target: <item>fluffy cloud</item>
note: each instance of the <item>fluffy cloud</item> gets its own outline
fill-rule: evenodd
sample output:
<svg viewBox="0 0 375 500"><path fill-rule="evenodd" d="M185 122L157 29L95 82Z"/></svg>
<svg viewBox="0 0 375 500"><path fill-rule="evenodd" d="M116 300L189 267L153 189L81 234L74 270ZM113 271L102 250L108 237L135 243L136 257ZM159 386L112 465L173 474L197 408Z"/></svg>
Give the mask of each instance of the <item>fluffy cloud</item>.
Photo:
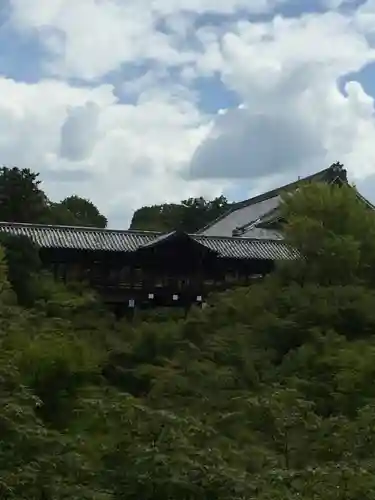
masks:
<svg viewBox="0 0 375 500"><path fill-rule="evenodd" d="M358 82L350 82L345 85L344 94L338 87L339 79L346 75L357 71L374 60L375 52L369 43L366 32L358 29L358 23L340 13L327 13L322 15L310 15L295 19L276 18L269 23L239 23L233 32L224 35L221 41L222 57L216 69L221 73L224 83L240 95L245 105L218 117L210 135L196 150L191 163L191 176L196 177L227 177L231 175L244 178L266 176L276 172L291 171L302 174L339 159L345 163L356 177L361 178L372 172L374 168L369 158L375 153L374 137L375 129L372 97L366 95ZM355 21L359 21L363 11L360 11Z"/></svg>
<svg viewBox="0 0 375 500"><path fill-rule="evenodd" d="M144 5L141 9L142 1L129 3L112 1L100 2L93 0L40 0L33 2L26 0L12 0L12 25L22 33L35 33L53 57L49 61L48 69L55 74L91 79L102 76L118 67L122 63L138 61L144 58L154 59L160 62L178 62L185 59L185 55L180 55L172 46L167 36L155 30L155 20L151 10Z"/></svg>
<svg viewBox="0 0 375 500"><path fill-rule="evenodd" d="M60 157L73 161L85 160L92 152L98 139L97 128L98 122L100 115L100 109L99 105L89 100L82 106L73 107L67 111L67 116L61 128Z"/></svg>
<svg viewBox="0 0 375 500"><path fill-rule="evenodd" d="M56 200L74 192L90 198L107 214L111 216L111 222L123 227L127 225L132 211L146 203L157 203L163 200L178 201L183 197L204 192L211 195L220 193L221 186L210 183L198 182L188 183L181 178L180 171L189 159L206 130L206 122L191 103L182 101L175 102L161 93L143 97L142 101L134 105L118 103L111 86L103 85L93 89L74 87L62 82L46 81L31 85L3 78L0 82L0 154L3 163L29 167L41 172L48 192Z"/></svg>
<svg viewBox="0 0 375 500"><path fill-rule="evenodd" d="M0 158L2 163L29 167L41 172L50 196L59 199L73 192L92 199L109 218L111 225L126 227L133 209L146 204L178 200L191 195L215 196L227 188L236 193L240 185L244 197L248 185L254 190L266 189L270 183L282 182L327 166L337 159L345 163L354 179L374 178L375 128L373 95L366 95L359 81L347 81L349 74L353 75L374 60L375 0L369 0L351 13L340 12L339 7L357 2L316 0L316 4L332 11L287 18L272 15L272 10L288 0L188 0L140 0L132 4L118 0L11 0L9 24L18 35L37 36L49 53L44 66L50 78L31 84L0 77ZM241 106L229 110L217 96L217 115L206 115L199 104L204 97L198 85L202 78L209 82L212 77L220 78L223 88L236 94ZM118 70L126 63L142 64L147 71L137 79ZM117 87L106 83L114 70L120 75ZM267 15L262 21L251 20L250 11ZM220 22L213 22L209 14L220 14ZM82 85L73 84L67 77L77 77ZM215 97L218 89L213 85L209 89ZM238 20L224 16L235 12ZM118 98L127 95L128 102Z"/></svg>
<svg viewBox="0 0 375 500"><path fill-rule="evenodd" d="M186 26L186 14L198 15L208 13L230 14L242 10L254 13L268 12L286 0L225 0L157 0L140 0L133 2L114 0L99 1L93 0L11 0L11 24L21 33L33 33L38 36L53 57L49 61L49 70L54 74L91 79L100 77L126 63L149 59L162 64L179 65L194 61L196 55L187 47L181 48L177 43L182 18ZM162 21L169 21L170 27L178 28L173 37L169 36L158 29L158 24Z"/></svg>

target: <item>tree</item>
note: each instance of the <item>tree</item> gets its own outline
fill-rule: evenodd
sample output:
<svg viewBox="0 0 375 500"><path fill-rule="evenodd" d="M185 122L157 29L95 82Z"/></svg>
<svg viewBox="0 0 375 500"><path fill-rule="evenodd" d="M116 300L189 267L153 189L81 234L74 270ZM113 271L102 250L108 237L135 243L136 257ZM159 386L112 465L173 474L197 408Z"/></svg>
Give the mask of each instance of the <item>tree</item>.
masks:
<svg viewBox="0 0 375 500"><path fill-rule="evenodd" d="M49 209L46 215L43 220L43 223L51 225L57 225L74 226L79 224L74 214L65 206L60 203L62 202L51 202L49 205Z"/></svg>
<svg viewBox="0 0 375 500"><path fill-rule="evenodd" d="M326 285L333 284L360 283L375 283L375 214L358 197L354 188L347 185L340 186L315 183L300 188L296 193L284 195L282 207L282 218L287 221L283 229L286 240L292 247L298 250L303 258L297 260L287 266L289 278L297 279L301 282L312 282Z"/></svg>
<svg viewBox="0 0 375 500"><path fill-rule="evenodd" d="M359 411L375 399L375 390L371 382L374 376L374 367L375 349L374 340L370 337L353 340L349 340L342 335L334 332L332 327L330 332L317 333L311 341L290 352L284 359L280 371L282 377L294 377L293 386L304 394L304 397L313 402L317 412L320 416L331 417L344 416L351 419L356 417ZM294 376L298 373L298 377Z"/></svg>
<svg viewBox="0 0 375 500"><path fill-rule="evenodd" d="M5 167L0 168L0 220L14 222L27 222L31 223L40 222L40 220L45 214L48 209L48 201L45 194L40 188L41 181L38 179L39 174L31 172L28 168L20 169L16 167L11 168Z"/></svg>
<svg viewBox="0 0 375 500"><path fill-rule="evenodd" d="M54 325L41 316L27 312L8 300L9 286L5 259L1 254L0 261L0 412L1 445L0 450L0 497L9 500L62 500L68 498L75 500L109 500L91 477L90 461L79 452L80 441L78 437L53 430L41 420L40 415L45 407L49 408L58 396L61 409L71 393L64 389L56 396L55 389L59 386L66 389L66 381L72 378L75 365L77 372L85 369L77 348L79 343L72 338L70 351L64 336L60 336L61 323ZM39 389L46 386L59 371L60 378L55 376L51 397L48 401L37 397L32 386ZM70 356L74 359L70 370L61 371L61 366L67 367ZM40 341L46 338L46 330L49 330L50 343ZM64 363L55 363L64 358ZM45 396L45 392L41 391L41 396ZM63 426L66 428L67 417Z"/></svg>
<svg viewBox="0 0 375 500"><path fill-rule="evenodd" d="M130 396L106 390L105 398L103 393L97 392L85 400L80 410L85 416L86 425L80 432L89 432L86 441L90 444L90 436L96 436L96 443L100 442L103 451L101 475L103 483L102 487L111 489L114 499L147 499L158 500L179 498L200 500L219 498L223 500L248 498L252 488L250 480L245 471L235 468L235 463L225 456L219 446L220 440L214 429L192 416L183 416L168 410L155 409L146 403ZM118 434L117 430L126 424L126 431Z"/></svg>
<svg viewBox="0 0 375 500"><path fill-rule="evenodd" d="M375 487L375 461L372 455L375 443L375 390L372 383L375 375L375 293L371 274L374 260L372 234L373 215L354 199L333 188L310 186L287 198L283 209L289 212L286 236L304 256L254 285L211 296L207 309L193 308L186 318L168 316L163 322L158 314L140 315L135 323L117 322L103 312L94 296L83 288L56 283L38 270L35 249L21 239L4 240L3 256L0 249L0 425L3 432L0 450L0 497L5 499L58 500L115 500L119 499L246 500L317 500L325 497L337 500L373 500ZM205 214L205 200L193 199L157 219L169 222L178 213L179 227L191 228ZM20 293L32 282L33 302L26 307L11 301L11 286ZM345 264L349 274L338 271ZM353 244L345 254L345 243Z"/></svg>
<svg viewBox="0 0 375 500"><path fill-rule="evenodd" d="M4 248L0 245L0 302L2 306L3 306L9 303L13 303L14 301L13 291L10 284L8 277L8 268L6 260Z"/></svg>
<svg viewBox="0 0 375 500"><path fill-rule="evenodd" d="M41 262L39 256L38 250L28 237L22 236L16 236L5 233L0 233L0 241L5 251L5 257L7 265L7 277L17 297L19 304L28 307L32 306L38 298L38 281L41 270Z"/></svg>
<svg viewBox="0 0 375 500"><path fill-rule="evenodd" d="M107 219L101 214L96 206L90 201L75 195L66 198L59 203L51 202L43 191L40 186L39 173L35 173L28 169L2 167L0 170L0 220L10 222L32 223L87 226L106 228L107 223Z"/></svg>
<svg viewBox="0 0 375 500"><path fill-rule="evenodd" d="M131 220L130 229L139 230L148 230L164 232L168 232L175 229L181 218L182 206L177 204L161 204L163 205L145 206L135 211Z"/></svg>
<svg viewBox="0 0 375 500"><path fill-rule="evenodd" d="M214 220L225 212L229 208L229 204L227 200L224 196L220 196L210 201L206 201L203 197L195 198L191 198L182 201L182 206L184 207L183 216L181 222L181 230L188 232L195 232Z"/></svg>
<svg viewBox="0 0 375 500"><path fill-rule="evenodd" d="M135 212L130 225L130 229L151 230L166 232L174 230L179 230L193 233L200 229L218 217L228 209L230 205L224 196L220 196L210 201L206 201L203 197L185 199L179 204L166 204L142 207Z"/></svg>
<svg viewBox="0 0 375 500"><path fill-rule="evenodd" d="M92 227L105 228L107 225L107 219L101 214L96 206L90 201L75 195L66 198L57 205L59 209L66 210L69 217L72 216L72 222L74 219L74 224L79 226Z"/></svg>
<svg viewBox="0 0 375 500"><path fill-rule="evenodd" d="M2 347L1 352L0 385L0 425L2 432L2 445L0 449L0 497L9 500L37 500L41 499L54 500L69 498L78 500L99 498L92 487L87 486L88 475L85 470L86 465L78 453L73 440L47 429L37 417L35 411L40 402L22 383L20 376L9 352L4 352Z"/></svg>

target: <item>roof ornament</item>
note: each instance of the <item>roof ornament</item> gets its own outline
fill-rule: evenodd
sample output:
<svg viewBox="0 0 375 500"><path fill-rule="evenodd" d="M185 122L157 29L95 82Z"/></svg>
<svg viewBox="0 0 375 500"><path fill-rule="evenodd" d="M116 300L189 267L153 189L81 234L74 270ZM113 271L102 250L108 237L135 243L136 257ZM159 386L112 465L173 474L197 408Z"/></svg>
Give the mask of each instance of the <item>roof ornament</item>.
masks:
<svg viewBox="0 0 375 500"><path fill-rule="evenodd" d="M346 184L347 180L347 172L343 164L337 161L338 162L333 163L330 168L333 175L333 182L334 182L338 179Z"/></svg>
<svg viewBox="0 0 375 500"><path fill-rule="evenodd" d="M344 165L339 162L336 162L332 164L331 167L334 171L338 172L343 170L344 166Z"/></svg>

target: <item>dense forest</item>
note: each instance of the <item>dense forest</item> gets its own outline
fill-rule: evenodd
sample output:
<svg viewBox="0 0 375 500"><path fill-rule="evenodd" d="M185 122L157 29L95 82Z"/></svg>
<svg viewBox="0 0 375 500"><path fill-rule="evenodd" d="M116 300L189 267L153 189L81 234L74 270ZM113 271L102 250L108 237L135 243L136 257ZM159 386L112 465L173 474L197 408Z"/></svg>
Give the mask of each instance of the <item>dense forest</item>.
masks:
<svg viewBox="0 0 375 500"><path fill-rule="evenodd" d="M131 220L130 229L151 230L166 232L174 230L179 230L190 233L193 233L201 229L227 211L232 206L223 195L212 200L207 201L202 197L183 200L179 204L167 203L162 205L146 206L136 210Z"/></svg>
<svg viewBox="0 0 375 500"><path fill-rule="evenodd" d="M115 320L91 291L78 284L66 287L41 270L36 248L21 239L4 240L0 252L0 428L0 498L6 500L316 500L371 500L375 498L375 383L375 215L360 202L351 188L312 184L284 199L285 239L301 254L298 260L281 264L271 276L259 283L211 297L207 309L194 309L183 319L150 314L146 320L140 316L132 324ZM43 221L80 222L105 225L104 217L87 202L75 197L55 205L47 200L31 171L3 170L0 176L1 219ZM22 189L11 177L21 172L27 181ZM25 208L32 197L32 210Z"/></svg>

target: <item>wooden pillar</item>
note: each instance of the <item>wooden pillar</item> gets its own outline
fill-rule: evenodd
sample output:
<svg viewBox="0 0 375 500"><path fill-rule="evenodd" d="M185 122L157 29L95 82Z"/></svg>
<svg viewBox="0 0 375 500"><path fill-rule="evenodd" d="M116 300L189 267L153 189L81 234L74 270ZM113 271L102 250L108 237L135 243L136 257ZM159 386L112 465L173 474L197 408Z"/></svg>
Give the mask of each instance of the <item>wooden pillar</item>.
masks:
<svg viewBox="0 0 375 500"><path fill-rule="evenodd" d="M134 320L136 304L135 299L129 299L128 303L127 314L128 319L132 322Z"/></svg>

